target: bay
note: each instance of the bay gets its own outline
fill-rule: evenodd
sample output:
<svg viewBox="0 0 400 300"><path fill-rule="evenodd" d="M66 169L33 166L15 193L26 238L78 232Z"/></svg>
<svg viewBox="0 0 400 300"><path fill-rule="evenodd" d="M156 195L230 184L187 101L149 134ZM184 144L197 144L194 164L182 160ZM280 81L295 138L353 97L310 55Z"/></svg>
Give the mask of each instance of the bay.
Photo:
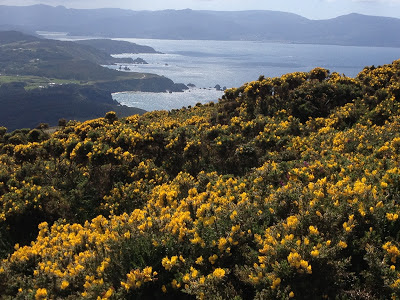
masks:
<svg viewBox="0 0 400 300"><path fill-rule="evenodd" d="M115 57L130 57L135 58L140 57L146 60L150 65L133 65L133 71L150 72L165 76L177 82L187 83L191 82L200 87L209 87L218 84L229 87L237 87L246 82L255 80L261 75L268 77L273 77L296 71L309 71L316 67L321 67L353 77L357 75L365 66L386 64L400 58L400 48L366 47L303 44L292 44L244 41L205 41L137 39L118 39L150 46L166 54L125 54L115 55Z"/></svg>
<svg viewBox="0 0 400 300"><path fill-rule="evenodd" d="M354 77L366 66L387 64L400 58L400 48L370 47L304 44L294 44L263 42L237 41L181 40L137 39L121 38L115 40L122 40L150 46L165 54L120 54L112 56L121 57L142 58L147 61L147 65L126 64L130 71L152 73L165 76L178 83L192 83L197 87L183 93L154 93L126 92L113 94L113 98L122 104L149 110L170 109L218 100L224 93L214 90L214 86L218 84L222 87L238 87L249 81L257 80L260 75L267 77L273 77L297 71L309 71L316 67L328 68L331 72L335 71L350 77ZM74 40L94 37L71 37L64 34L60 35L53 33L47 37L64 40ZM106 66L117 70L120 66Z"/></svg>
<svg viewBox="0 0 400 300"><path fill-rule="evenodd" d="M117 57L143 58L149 65L131 65L127 66L133 71L154 73L165 76L176 82L188 84L192 83L201 88L213 88L216 84L227 87L238 87L249 81L257 80L260 75L267 77L273 77L296 71L309 71L316 67L328 68L331 72L335 71L350 77L355 77L365 66L386 64L400 58L400 48L362 47L327 45L292 44L240 41L202 41L172 40L137 39L119 39L153 47L165 54L127 54L113 55ZM187 93L160 94L152 93L126 93L114 94L113 98L122 104L129 106L136 106L148 110L178 108L200 102L216 101L222 96L221 92L206 92L202 89L191 90L190 98Z"/></svg>
<svg viewBox="0 0 400 300"><path fill-rule="evenodd" d="M206 89L194 88L183 92L165 93L137 92L121 92L113 94L113 99L119 102L120 104L132 107L138 107L147 111L158 110L169 110L196 105L198 103L206 103L212 101L217 102L220 97L224 94L222 91L218 91L214 89Z"/></svg>

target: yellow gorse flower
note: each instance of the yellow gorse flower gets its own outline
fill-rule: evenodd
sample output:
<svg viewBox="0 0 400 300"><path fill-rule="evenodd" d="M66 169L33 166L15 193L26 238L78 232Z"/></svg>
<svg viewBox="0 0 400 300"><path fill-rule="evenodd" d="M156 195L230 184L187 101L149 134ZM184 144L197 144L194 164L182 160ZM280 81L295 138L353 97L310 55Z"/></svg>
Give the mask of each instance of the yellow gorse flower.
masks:
<svg viewBox="0 0 400 300"><path fill-rule="evenodd" d="M218 268L213 271L213 276L217 278L219 278L219 279L224 277L226 272L225 271L224 269Z"/></svg>

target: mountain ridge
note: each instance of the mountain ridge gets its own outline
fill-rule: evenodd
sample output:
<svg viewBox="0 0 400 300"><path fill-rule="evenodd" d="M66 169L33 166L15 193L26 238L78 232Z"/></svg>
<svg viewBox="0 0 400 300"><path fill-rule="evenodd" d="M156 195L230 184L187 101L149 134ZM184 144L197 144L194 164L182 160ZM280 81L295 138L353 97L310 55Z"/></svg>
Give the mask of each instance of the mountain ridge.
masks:
<svg viewBox="0 0 400 300"><path fill-rule="evenodd" d="M203 40L238 40L267 41L291 43L324 44L366 46L400 47L400 18L373 16L353 13L329 19L319 20L309 19L293 13L268 10L224 11L194 10L189 9L179 10L140 11L107 8L101 9L73 9L42 5L21 7L9 6L0 6L0 26L23 26L39 31L54 31L67 32L71 35L106 37L133 38Z"/></svg>

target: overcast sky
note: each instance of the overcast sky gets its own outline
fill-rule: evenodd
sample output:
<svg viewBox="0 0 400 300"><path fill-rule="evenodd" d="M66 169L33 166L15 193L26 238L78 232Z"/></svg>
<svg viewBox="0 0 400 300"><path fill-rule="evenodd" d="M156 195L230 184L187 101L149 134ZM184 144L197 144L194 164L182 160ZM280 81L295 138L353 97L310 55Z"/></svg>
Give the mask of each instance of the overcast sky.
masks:
<svg viewBox="0 0 400 300"><path fill-rule="evenodd" d="M111 1L107 0L0 0L0 5L28 5L41 3L55 6L62 5L71 8L90 8L113 7L136 10L186 9L184 8L211 10L274 10L292 12L306 17L312 19L321 19L330 18L349 13L354 12L371 15L387 16L400 18L400 0L115 0Z"/></svg>

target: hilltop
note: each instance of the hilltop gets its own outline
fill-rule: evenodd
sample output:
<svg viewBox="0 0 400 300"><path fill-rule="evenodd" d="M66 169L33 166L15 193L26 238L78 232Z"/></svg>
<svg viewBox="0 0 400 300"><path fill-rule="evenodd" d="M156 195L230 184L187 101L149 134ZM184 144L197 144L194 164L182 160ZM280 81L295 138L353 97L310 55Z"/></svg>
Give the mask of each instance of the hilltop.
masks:
<svg viewBox="0 0 400 300"><path fill-rule="evenodd" d="M219 102L171 111L157 111L121 118L111 111L103 117L83 122L70 122L51 135L41 130L0 130L0 217L1 254L5 259L0 262L0 294L3 299L27 298L118 299L397 299L400 294L399 188L400 168L400 60L387 65L365 67L354 79L318 67L308 72L296 72L273 78L264 77L227 91Z"/></svg>

